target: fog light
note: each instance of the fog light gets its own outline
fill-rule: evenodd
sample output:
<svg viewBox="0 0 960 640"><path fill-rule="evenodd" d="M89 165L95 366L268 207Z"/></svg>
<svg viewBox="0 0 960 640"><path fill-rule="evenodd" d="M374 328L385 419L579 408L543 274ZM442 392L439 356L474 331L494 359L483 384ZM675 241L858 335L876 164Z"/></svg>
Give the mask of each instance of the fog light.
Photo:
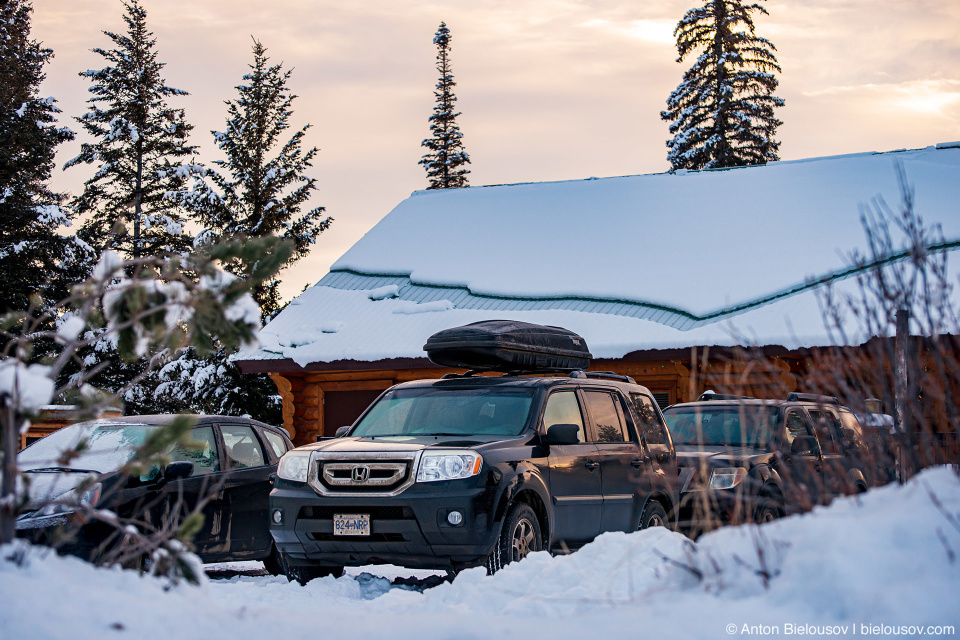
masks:
<svg viewBox="0 0 960 640"><path fill-rule="evenodd" d="M456 526L460 524L463 519L463 515L458 511L452 511L447 514L447 519L450 524Z"/></svg>
<svg viewBox="0 0 960 640"><path fill-rule="evenodd" d="M283 513L282 509L275 509L272 513L272 519L274 523L278 525L282 523L283 519Z"/></svg>

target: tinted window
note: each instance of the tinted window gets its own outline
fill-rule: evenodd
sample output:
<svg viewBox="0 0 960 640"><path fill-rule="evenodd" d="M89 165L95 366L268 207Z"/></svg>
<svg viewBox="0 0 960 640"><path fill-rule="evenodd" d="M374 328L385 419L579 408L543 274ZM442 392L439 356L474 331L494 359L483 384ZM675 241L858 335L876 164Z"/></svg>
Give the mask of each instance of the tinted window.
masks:
<svg viewBox="0 0 960 640"><path fill-rule="evenodd" d="M623 442L627 439L621 414L616 405L612 394L605 392L588 391L584 393L587 409L590 414L597 431L597 443Z"/></svg>
<svg viewBox="0 0 960 640"><path fill-rule="evenodd" d="M283 438L279 435L268 430L264 429L261 431L277 458L281 457L287 450L286 444Z"/></svg>
<svg viewBox="0 0 960 640"><path fill-rule="evenodd" d="M182 444L176 445L169 455L171 461L188 461L194 464L194 476L212 473L220 471L220 466L215 437L213 428L209 426L193 428L190 433L191 442L186 447Z"/></svg>
<svg viewBox="0 0 960 640"><path fill-rule="evenodd" d="M702 445L722 445L764 447L768 444L776 424L776 408L759 405L707 405L677 405L664 410L663 415L675 444Z"/></svg>
<svg viewBox="0 0 960 640"><path fill-rule="evenodd" d="M423 388L396 389L383 395L351 432L351 436L487 435L518 436L525 428L532 403L534 389L479 388L473 389L430 387Z"/></svg>
<svg viewBox="0 0 960 640"><path fill-rule="evenodd" d="M550 395L545 408L543 420L544 432L551 426L555 424L576 424L579 428L579 442L586 442L582 417L575 391L559 391Z"/></svg>
<svg viewBox="0 0 960 640"><path fill-rule="evenodd" d="M238 425L221 425L229 467L234 469L247 468L261 466L265 464L263 452L260 445L251 427Z"/></svg>
<svg viewBox="0 0 960 640"><path fill-rule="evenodd" d="M816 453L811 446L803 446L803 441L798 442L794 447L794 442L798 437L811 436L812 434L803 415L798 410L792 410L787 413L785 420L786 440L787 447L792 454L801 455L815 455ZM811 440L808 444L812 444Z"/></svg>
<svg viewBox="0 0 960 640"><path fill-rule="evenodd" d="M841 453L839 441L839 419L828 409L821 410L817 409L808 409L808 413L810 414L821 449L824 454L836 454Z"/></svg>
<svg viewBox="0 0 960 640"><path fill-rule="evenodd" d="M639 428L647 443L651 445L658 444L666 444L668 442L664 428L661 422L652 400L647 396L637 393L632 393L630 396L630 403Z"/></svg>

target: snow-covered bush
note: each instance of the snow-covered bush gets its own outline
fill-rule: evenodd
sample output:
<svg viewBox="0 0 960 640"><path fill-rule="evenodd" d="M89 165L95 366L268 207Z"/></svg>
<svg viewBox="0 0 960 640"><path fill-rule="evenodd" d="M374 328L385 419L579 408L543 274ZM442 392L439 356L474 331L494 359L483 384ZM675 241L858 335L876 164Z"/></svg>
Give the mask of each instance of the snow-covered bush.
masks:
<svg viewBox="0 0 960 640"><path fill-rule="evenodd" d="M124 359L147 359L145 374L183 349L190 348L203 355L215 345L230 351L255 342L260 325L260 314L250 294L251 289L272 276L290 254L289 244L272 236L214 245L185 256L151 257L125 261L111 251L105 251L88 279L74 286L69 297L47 309L7 313L2 319L1 335L4 346L0 360L0 424L4 456L0 505L0 543L13 540L16 514L31 500L26 491L17 491L17 453L19 438L41 406L69 393L78 400L81 414L94 418L100 409L122 397L139 379L129 380L124 387L101 393L90 385L104 364L78 358L78 352L109 342ZM187 548L176 540L187 541L197 525L189 520L146 532L134 530L114 516L76 504L81 519L97 519L125 532L124 543L102 557L105 563L123 563L145 554L156 556L154 567L169 567L190 580L192 563L177 556ZM161 461L171 446L188 440L190 421L178 419L146 440L123 470L133 475L142 468ZM242 278L224 274L219 264L236 259L250 266ZM62 452L56 464L67 466L85 447L82 439L72 450ZM33 362L36 344L52 344L42 362Z"/></svg>

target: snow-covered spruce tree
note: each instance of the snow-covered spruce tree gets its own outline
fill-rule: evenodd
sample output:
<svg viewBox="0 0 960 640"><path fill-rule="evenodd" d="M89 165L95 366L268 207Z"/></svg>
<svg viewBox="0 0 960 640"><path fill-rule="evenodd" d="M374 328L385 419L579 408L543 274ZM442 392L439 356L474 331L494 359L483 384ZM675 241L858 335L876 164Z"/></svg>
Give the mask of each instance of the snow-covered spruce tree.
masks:
<svg viewBox="0 0 960 640"><path fill-rule="evenodd" d="M226 101L228 116L224 132L212 132L219 147L226 157L205 173L210 184L188 193L182 204L195 211L204 228L197 240L203 243L228 238L248 238L275 235L290 241L294 250L284 268L305 256L318 236L332 224L321 205L302 211L316 188L316 179L304 175L318 151L315 146L304 151L303 143L309 123L286 138L295 97L287 87L292 71L283 69L282 64L270 65L265 46L253 40L253 62L238 89L237 99ZM281 403L274 383L265 375L242 375L228 359L225 351L220 347L207 357L201 359L192 351L187 351L160 371L161 383L156 390L156 401L179 403L195 411L233 415L249 415L274 424L281 422ZM265 321L280 311L279 280L275 277L255 288L254 293ZM226 270L240 275L244 266L236 262L223 265Z"/></svg>
<svg viewBox="0 0 960 640"><path fill-rule="evenodd" d="M69 129L56 126L58 109L53 98L41 98L37 92L44 77L44 68L54 53L30 38L31 3L27 0L8 0L0 4L0 274L0 314L12 311L25 311L32 306L42 308L45 302L58 300L66 294L66 283L83 279L77 271L84 248L72 238L58 234L57 230L71 223L71 211L60 207L65 197L50 190L48 186L57 147L75 136Z"/></svg>
<svg viewBox="0 0 960 640"><path fill-rule="evenodd" d="M317 146L303 150L303 142L310 124L306 124L284 140L285 132L289 129L293 102L296 97L287 87L292 71L283 69L281 64L269 65L265 47L254 39L253 48L254 59L237 90L238 98L226 101L228 115L225 132L211 132L219 148L227 158L213 162L218 168L205 172L213 186L188 192L183 204L195 212L204 229L199 238L201 242L217 241L222 238L276 236L292 242L295 250L285 268L307 255L319 234L328 229L332 222L321 205L302 211L316 189L316 179L305 175L318 151ZM255 291L255 297L267 318L279 310L278 278L273 278ZM239 272L239 265L225 265L226 270Z"/></svg>
<svg viewBox="0 0 960 640"><path fill-rule="evenodd" d="M186 122L183 110L168 106L168 100L187 93L167 85L161 74L164 66L155 50L156 40L147 27L147 14L140 0L124 0L125 33L103 32L114 43L111 49L94 48L108 63L104 68L80 73L92 82L88 111L77 120L95 141L83 144L79 155L67 163L65 168L88 163L96 166L96 174L85 183L83 193L71 201L75 211L85 218L78 235L98 252L109 249L126 258L186 254L194 244L185 228L187 213L171 196L187 188L189 177L203 169L188 160L196 150L187 142L191 126ZM121 357L114 340L91 340L79 354L85 364L106 363L95 382L100 387L114 392L125 388L125 410L129 413L152 413L158 409L152 402L155 380L141 378L148 362L141 358ZM150 353L148 358L164 357L163 353ZM134 378L142 379L139 385L128 384Z"/></svg>
<svg viewBox="0 0 960 640"><path fill-rule="evenodd" d="M673 137L666 142L671 169L703 169L753 165L778 160L779 142L775 140L776 128L783 123L774 116L774 108L783 106L784 101L773 94L779 83L774 73L781 71L774 54L775 48L771 42L756 35L752 13L768 13L760 4L745 4L739 0L708 0L703 6L688 11L675 29L678 63L699 50L697 61L685 72L682 82L667 100L667 109L661 112L661 119L670 122L669 130Z"/></svg>
<svg viewBox="0 0 960 640"><path fill-rule="evenodd" d="M79 74L91 81L89 110L77 120L96 141L82 144L80 155L66 163L66 168L81 164L94 164L97 168L95 175L86 181L84 191L72 203L78 214L86 216L79 235L98 251L109 248L128 258L186 252L193 244L185 229L185 213L166 200L166 194L183 189L190 174L200 168L184 160L195 154L195 148L187 143L191 127L185 120L184 111L167 105L170 97L188 95L183 91L167 86L161 75L164 64L158 61L155 39L146 24L147 15L139 0L124 0L126 33L103 32L115 45L110 49L94 48L94 52L104 57L108 66Z"/></svg>
<svg viewBox="0 0 960 640"><path fill-rule="evenodd" d="M429 120L432 137L423 140L421 146L430 150L419 162L426 170L429 183L428 189L455 188L468 186L468 170L463 165L471 163L469 156L463 147L462 136L456 118L461 112L454 112L454 105L457 99L453 92L453 88L456 84L451 73L449 57L452 35L443 21L439 26L433 41L438 50L436 67L441 76L434 92L437 103Z"/></svg>

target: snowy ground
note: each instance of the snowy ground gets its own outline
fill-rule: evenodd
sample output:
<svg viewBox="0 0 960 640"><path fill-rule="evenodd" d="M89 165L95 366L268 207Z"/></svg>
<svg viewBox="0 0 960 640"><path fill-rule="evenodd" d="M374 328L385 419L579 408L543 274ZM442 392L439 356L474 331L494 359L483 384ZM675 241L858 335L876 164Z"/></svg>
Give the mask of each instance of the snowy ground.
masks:
<svg viewBox="0 0 960 640"><path fill-rule="evenodd" d="M210 566L212 578L199 588L182 585L165 592L162 582L125 571L95 569L79 561L31 550L23 567L0 559L0 638L46 639L155 638L182 640L220 638L489 638L498 636L584 638L719 638L749 636L958 636L960 620L960 482L952 471L942 468L924 472L905 487L887 487L761 527L728 528L700 538L697 544L664 529L629 534L606 534L573 555L555 558L541 552L488 578L481 569L465 571L453 581L420 592L394 582L397 577L426 578L430 574L393 567L354 568L345 577L315 580L304 587L264 574L257 563ZM12 547L4 547L0 558L11 556Z"/></svg>

